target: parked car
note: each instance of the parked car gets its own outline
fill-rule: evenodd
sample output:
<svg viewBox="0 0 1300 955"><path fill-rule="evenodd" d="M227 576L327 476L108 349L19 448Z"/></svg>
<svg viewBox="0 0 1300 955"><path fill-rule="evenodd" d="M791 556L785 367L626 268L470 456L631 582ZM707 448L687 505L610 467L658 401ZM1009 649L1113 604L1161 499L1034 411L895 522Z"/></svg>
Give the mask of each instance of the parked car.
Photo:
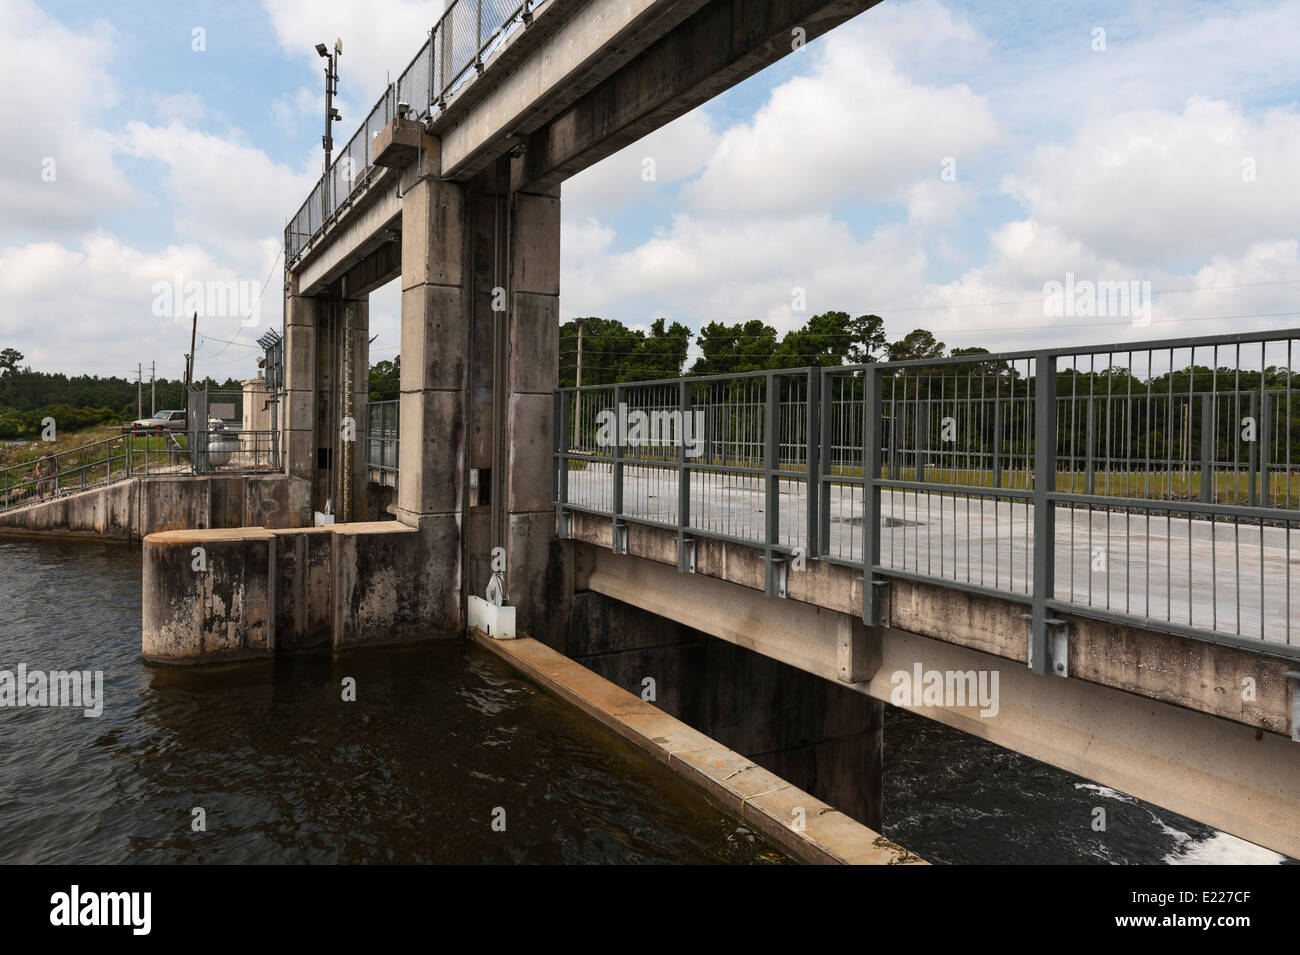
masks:
<svg viewBox="0 0 1300 955"><path fill-rule="evenodd" d="M124 431L129 431L133 433L155 433L159 434L169 431L183 431L186 427L186 412L182 410L162 410L157 412L150 418L137 419L124 427Z"/></svg>

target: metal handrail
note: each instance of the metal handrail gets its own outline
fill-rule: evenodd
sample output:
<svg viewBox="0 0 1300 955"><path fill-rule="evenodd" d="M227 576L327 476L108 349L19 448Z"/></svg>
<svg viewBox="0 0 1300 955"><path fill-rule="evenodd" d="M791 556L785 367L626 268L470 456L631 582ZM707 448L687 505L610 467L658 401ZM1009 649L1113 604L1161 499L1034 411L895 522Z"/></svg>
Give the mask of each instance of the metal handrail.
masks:
<svg viewBox="0 0 1300 955"><path fill-rule="evenodd" d="M432 119L435 110L444 110L449 96L484 71L483 57L519 27L530 23L533 11L545 0L525 0L502 12L493 0L452 0L430 32L429 38L394 82L389 84L348 144L315 185L309 195L285 227L285 257L288 265L296 262L332 219L375 179L371 150L372 136L366 135L374 118L382 112L386 124L395 114L400 91L423 80L419 88L427 92L426 103L410 103L415 119ZM354 171L353 184L345 196L334 195L340 164L347 157L356 162L351 150L359 136L364 142L364 167ZM459 43L458 21L471 19L475 35L472 44ZM484 2L489 8L489 19L484 19ZM468 10L472 17L462 15Z"/></svg>
<svg viewBox="0 0 1300 955"><path fill-rule="evenodd" d="M1032 666L1041 673L1049 664L1048 637L1060 610L1300 658L1300 620L1291 609L1293 589L1300 609L1300 574L1272 554L1300 530L1300 328L1115 345L1099 345L872 364L687 377L556 388L553 491L563 527L566 513L601 514L613 520L616 551L631 522L676 530L682 550L696 537L741 542L763 549L770 593L778 593L794 554L867 569L863 617L876 620L876 581L907 577L1011 599L1029 608ZM662 447L599 447L598 417L622 405L658 417L699 411L705 449L696 461ZM1114 562L1089 565L1095 542ZM987 394L979 389L991 376L1004 383Z"/></svg>

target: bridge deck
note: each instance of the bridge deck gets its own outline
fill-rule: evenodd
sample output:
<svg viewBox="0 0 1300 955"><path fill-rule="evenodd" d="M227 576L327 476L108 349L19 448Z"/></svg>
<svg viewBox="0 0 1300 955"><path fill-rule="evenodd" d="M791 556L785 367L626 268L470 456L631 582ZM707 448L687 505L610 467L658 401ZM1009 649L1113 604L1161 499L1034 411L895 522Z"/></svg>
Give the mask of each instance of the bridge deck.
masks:
<svg viewBox="0 0 1300 955"><path fill-rule="evenodd" d="M1289 567L1300 560L1300 547L1288 528L1057 506L1056 510L1055 598L1091 608L1278 643L1294 643L1300 626L1300 593L1291 595ZM1031 593L1034 539L1031 504L935 493L882 491L881 564L885 568L1022 595ZM698 472L691 481L691 527L763 545L766 519L762 477ZM672 526L677 522L677 471L624 464L624 514ZM862 488L830 484L828 538L822 542L822 557L858 563L862 562ZM612 506L614 485L611 465L592 462L569 473L569 504L607 512ZM780 542L787 547L806 546L807 494L804 482L782 479L781 486Z"/></svg>

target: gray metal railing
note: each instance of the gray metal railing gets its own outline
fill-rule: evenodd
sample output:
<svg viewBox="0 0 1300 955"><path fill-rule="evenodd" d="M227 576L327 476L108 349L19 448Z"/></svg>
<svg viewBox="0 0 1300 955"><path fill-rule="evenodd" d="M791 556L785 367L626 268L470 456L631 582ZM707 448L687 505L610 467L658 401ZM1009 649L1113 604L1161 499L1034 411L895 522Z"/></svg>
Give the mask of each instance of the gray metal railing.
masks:
<svg viewBox="0 0 1300 955"><path fill-rule="evenodd" d="M683 570L694 538L728 539L764 550L768 593L781 596L801 557L869 568L863 616L876 620L877 581L911 577L1024 603L1031 636L1031 666L1044 673L1052 660L1047 644L1062 611L1300 657L1300 606L1293 607L1292 534L1300 525L1300 384L1294 365L1300 329L1274 333L682 379L560 389L555 396L554 498L564 522L573 511L610 517L615 549L626 546L626 524L639 522L676 531Z"/></svg>
<svg viewBox="0 0 1300 955"><path fill-rule="evenodd" d="M430 32L427 41L394 83L388 86L355 133L287 225L285 232L285 260L292 267L333 217L346 208L377 176L372 149L375 134L396 116L398 103L408 103L413 118L427 120L445 108L448 98L483 71L484 63L512 32L532 21L532 11L544 4L542 0L453 0Z"/></svg>
<svg viewBox="0 0 1300 955"><path fill-rule="evenodd" d="M396 474L398 466L399 428L399 401L368 402L366 413L365 462L368 470Z"/></svg>
<svg viewBox="0 0 1300 955"><path fill-rule="evenodd" d="M113 483L127 478L191 473L188 449L181 435L179 441L171 434L124 433L72 449L51 453L24 463L0 468L0 512Z"/></svg>
<svg viewBox="0 0 1300 955"><path fill-rule="evenodd" d="M209 432L206 442L195 443L190 433L129 432L68 450L52 453L24 463L0 468L0 512L115 483L126 479L186 476L209 473L239 473L272 472L281 470L278 435L269 431L223 430Z"/></svg>

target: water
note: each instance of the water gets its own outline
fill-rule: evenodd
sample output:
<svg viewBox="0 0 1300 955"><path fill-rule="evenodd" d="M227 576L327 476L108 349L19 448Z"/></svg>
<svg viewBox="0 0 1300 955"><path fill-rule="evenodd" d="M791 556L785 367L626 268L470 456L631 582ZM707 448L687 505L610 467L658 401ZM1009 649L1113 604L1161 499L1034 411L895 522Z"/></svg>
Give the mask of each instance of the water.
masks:
<svg viewBox="0 0 1300 955"><path fill-rule="evenodd" d="M196 672L148 669L139 659L141 567L139 547L107 543L0 541L0 669L103 669L106 705L99 719L68 709L0 709L0 863L587 862L779 863L789 861L659 765L568 706L514 676L506 664L471 644L454 641L404 649L354 652L337 661L324 651L283 661ZM341 702L344 677L356 679L356 703ZM193 809L205 810L207 832L192 831ZM496 807L505 809L505 832L491 829Z"/></svg>
<svg viewBox="0 0 1300 955"><path fill-rule="evenodd" d="M885 835L932 863L1117 864L1278 863L1293 860L1164 809L906 711L887 706L885 726ZM1105 810L1105 831L1093 830L1094 809Z"/></svg>
<svg viewBox="0 0 1300 955"><path fill-rule="evenodd" d="M471 644L456 642L347 654L339 661L324 653L201 672L147 669L139 660L140 554L138 546L102 543L0 540L0 668L101 668L108 704L98 720L68 710L0 709L0 862L782 862L786 859L660 766L569 707L517 678L505 664ZM1282 856L916 715L889 707L885 727L885 834L928 861L939 863L1171 863L1284 861ZM357 703L341 703L343 678L356 679ZM208 832L191 831L193 808L206 809ZM490 829L495 807L506 809L506 833ZM1106 808L1106 832L1092 831L1093 809Z"/></svg>

